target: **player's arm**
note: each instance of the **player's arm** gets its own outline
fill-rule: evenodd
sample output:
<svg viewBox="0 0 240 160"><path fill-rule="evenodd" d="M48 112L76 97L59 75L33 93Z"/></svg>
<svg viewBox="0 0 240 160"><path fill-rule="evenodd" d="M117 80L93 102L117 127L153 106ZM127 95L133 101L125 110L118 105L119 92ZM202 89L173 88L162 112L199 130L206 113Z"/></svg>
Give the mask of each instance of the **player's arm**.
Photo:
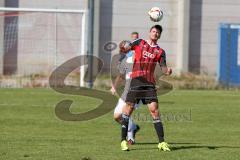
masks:
<svg viewBox="0 0 240 160"><path fill-rule="evenodd" d="M125 64L126 60L126 56L123 60L121 60L118 66L118 69L119 73L115 79L110 90L113 95L116 93L116 90L121 82L125 79L124 78L126 71L126 62Z"/></svg>
<svg viewBox="0 0 240 160"><path fill-rule="evenodd" d="M172 73L172 69L168 67L167 68L166 59L166 54L164 50L160 57L158 63L159 61L160 68L161 66L161 72L162 70L163 74L167 75L171 75Z"/></svg>
<svg viewBox="0 0 240 160"><path fill-rule="evenodd" d="M132 42L126 41L125 40L121 42L120 42L119 46L121 54L122 53L127 53L131 50L134 50L137 45L139 45L142 39L138 39Z"/></svg>
<svg viewBox="0 0 240 160"><path fill-rule="evenodd" d="M166 75L171 75L172 73L172 69L166 66L162 66L164 67L161 67L162 72Z"/></svg>
<svg viewBox="0 0 240 160"><path fill-rule="evenodd" d="M112 87L111 90L110 90L113 95L116 94L116 91L119 85L124 79L124 77L123 79L124 75L120 74L115 78L113 85L112 83Z"/></svg>

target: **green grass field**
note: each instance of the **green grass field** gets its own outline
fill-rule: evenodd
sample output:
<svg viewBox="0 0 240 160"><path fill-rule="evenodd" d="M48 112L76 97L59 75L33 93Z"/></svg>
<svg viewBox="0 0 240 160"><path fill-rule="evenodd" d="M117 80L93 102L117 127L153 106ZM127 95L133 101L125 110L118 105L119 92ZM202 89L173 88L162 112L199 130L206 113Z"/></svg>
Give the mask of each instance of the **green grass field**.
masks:
<svg viewBox="0 0 240 160"><path fill-rule="evenodd" d="M137 144L131 147L131 152L122 152L120 149L120 126L115 123L112 118L113 111L99 118L85 122L68 122L59 120L55 115L54 110L55 104L64 99L73 99L74 103L71 109L74 112L82 112L96 107L102 100L78 96L72 96L60 94L48 89L0 89L0 160L7 160L80 160L84 159L95 160L143 160L150 159L179 160L196 159L217 160L221 159L225 160L230 159L235 160L240 158L240 94L236 91L181 91L177 90L170 93L159 98L160 104L160 109L163 115L165 130L166 140L171 144L172 152L160 152L156 149L157 145L157 138L146 107L143 106L135 112L134 119L142 127L136 138Z"/></svg>

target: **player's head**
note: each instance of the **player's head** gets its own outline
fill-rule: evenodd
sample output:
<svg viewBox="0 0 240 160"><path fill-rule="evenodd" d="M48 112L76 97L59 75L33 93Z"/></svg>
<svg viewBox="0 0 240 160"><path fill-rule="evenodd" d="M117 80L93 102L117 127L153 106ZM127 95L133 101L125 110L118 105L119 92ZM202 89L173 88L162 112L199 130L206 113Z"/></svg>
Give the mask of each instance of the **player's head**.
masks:
<svg viewBox="0 0 240 160"><path fill-rule="evenodd" d="M131 36L132 41L133 41L139 38L139 33L137 32L133 32L132 31Z"/></svg>
<svg viewBox="0 0 240 160"><path fill-rule="evenodd" d="M120 48L119 52L122 53L127 53L127 51L130 46L131 42L129 41L124 40L120 42L119 45L119 50Z"/></svg>
<svg viewBox="0 0 240 160"><path fill-rule="evenodd" d="M156 41L160 38L162 31L163 30L161 25L156 25L152 26L150 30L149 37L150 39Z"/></svg>

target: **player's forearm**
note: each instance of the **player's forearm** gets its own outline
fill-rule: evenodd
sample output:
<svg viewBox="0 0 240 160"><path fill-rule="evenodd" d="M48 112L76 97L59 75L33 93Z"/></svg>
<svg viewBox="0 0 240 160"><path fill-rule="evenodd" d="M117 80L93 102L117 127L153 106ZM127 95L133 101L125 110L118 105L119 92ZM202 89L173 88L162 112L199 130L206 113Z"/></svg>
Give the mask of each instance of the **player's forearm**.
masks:
<svg viewBox="0 0 240 160"><path fill-rule="evenodd" d="M123 53L128 53L131 49L131 47L129 46L124 47L120 48L120 52Z"/></svg>
<svg viewBox="0 0 240 160"><path fill-rule="evenodd" d="M131 43L129 41L125 41L125 40L121 42L120 42L119 46L120 50L120 53L128 53L132 48Z"/></svg>
<svg viewBox="0 0 240 160"><path fill-rule="evenodd" d="M172 73L172 69L166 66L162 66L161 69L163 73L163 74L167 75L171 75Z"/></svg>
<svg viewBox="0 0 240 160"><path fill-rule="evenodd" d="M122 75L118 75L115 80L112 86L112 88L113 86L116 90L117 88L122 81L123 80Z"/></svg>

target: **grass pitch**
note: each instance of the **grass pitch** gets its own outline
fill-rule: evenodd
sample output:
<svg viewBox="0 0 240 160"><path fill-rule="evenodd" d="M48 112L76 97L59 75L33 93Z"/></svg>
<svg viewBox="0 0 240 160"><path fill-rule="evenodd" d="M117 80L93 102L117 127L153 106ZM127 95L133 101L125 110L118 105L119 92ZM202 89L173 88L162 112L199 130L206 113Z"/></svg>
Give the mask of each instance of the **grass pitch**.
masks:
<svg viewBox="0 0 240 160"><path fill-rule="evenodd" d="M141 129L136 138L137 144L130 147L131 152L122 152L120 149L120 126L112 120L113 111L103 116L93 120L85 122L68 122L60 120L55 116L54 109L56 104L61 100L66 99L70 99L74 100L72 108L72 112L83 112L95 108L102 100L87 97L63 95L47 89L0 89L0 159L3 160L100 160L141 160L152 159L177 160L198 159L215 160L222 159L226 160L230 159L234 160L239 159L240 155L240 94L236 91L182 91L176 90L166 95L159 97L160 109L164 123L166 141L170 143L172 148L172 152L159 152L157 149L157 138L147 108L143 106L135 112L134 117L135 121L140 125Z"/></svg>

